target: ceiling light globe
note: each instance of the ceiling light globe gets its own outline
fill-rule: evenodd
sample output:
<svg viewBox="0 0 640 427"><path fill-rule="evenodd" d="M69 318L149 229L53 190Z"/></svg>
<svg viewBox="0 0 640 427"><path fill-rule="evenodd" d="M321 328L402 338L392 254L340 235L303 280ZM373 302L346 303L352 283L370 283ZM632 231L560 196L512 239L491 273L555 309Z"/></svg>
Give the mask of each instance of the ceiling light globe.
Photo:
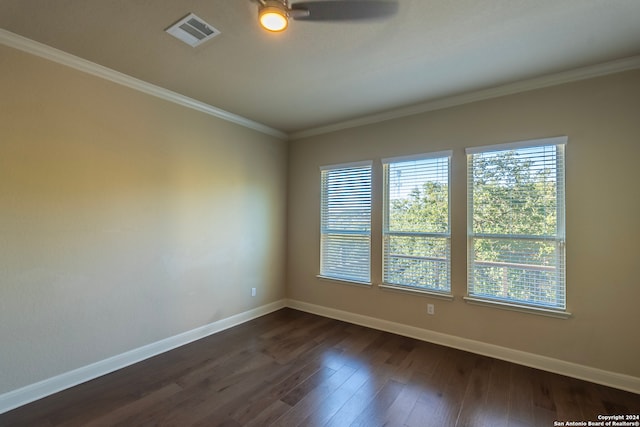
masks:
<svg viewBox="0 0 640 427"><path fill-rule="evenodd" d="M260 9L259 16L259 20L262 27L269 31L274 32L278 32L283 31L287 28L288 24L288 20L285 11L277 7L270 6L266 6Z"/></svg>

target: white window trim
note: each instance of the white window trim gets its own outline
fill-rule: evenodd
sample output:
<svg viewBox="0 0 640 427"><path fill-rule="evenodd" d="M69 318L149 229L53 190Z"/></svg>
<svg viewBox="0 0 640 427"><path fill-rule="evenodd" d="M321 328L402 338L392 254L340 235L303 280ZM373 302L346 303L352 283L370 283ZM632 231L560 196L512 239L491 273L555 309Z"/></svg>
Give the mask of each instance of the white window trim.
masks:
<svg viewBox="0 0 640 427"><path fill-rule="evenodd" d="M449 300L453 300L452 290L451 273L452 266L451 247L452 242L451 235L451 173L453 150L445 150L441 151L385 158L381 158L381 164L383 168L390 163L396 163L441 158L448 157L448 170L447 174L448 186L448 221L449 233L417 232L388 232L388 190L386 187L386 170L383 182L383 220L381 233L382 243L382 276L383 282L378 285L379 288L429 295ZM443 237L449 240L449 292L439 292L433 289L425 289L408 285L394 284L384 282L385 255L384 254L384 240L386 235L391 234L402 234L438 237Z"/></svg>
<svg viewBox="0 0 640 427"><path fill-rule="evenodd" d="M315 277L323 281L335 282L337 283L357 286L371 288L373 283L370 282L353 280L349 279L339 278L317 274Z"/></svg>
<svg viewBox="0 0 640 427"><path fill-rule="evenodd" d="M472 251L472 237L492 237L493 234L473 233L473 204L467 193L467 295L462 298L467 303L507 310L558 318L567 319L573 315L566 309L568 294L565 270L564 295L565 308L556 308L525 304L512 301L472 296L469 292L469 279ZM525 140L513 142L465 148L466 156L494 151L504 151L547 146L568 145L568 136L557 136L530 140ZM564 198L565 203L558 205L557 218L557 236L516 236L520 238L528 238L556 240L560 240L566 245L565 211L566 195L566 177L564 177ZM467 169L467 192L469 187L469 173ZM566 174L566 157L564 157L564 165ZM566 270L566 258L564 261Z"/></svg>
<svg viewBox="0 0 640 427"><path fill-rule="evenodd" d="M535 306L530 306L522 304L518 304L502 301L465 296L463 300L469 304L495 308L505 310L538 315L563 319L568 319L573 316L570 312L544 308Z"/></svg>
<svg viewBox="0 0 640 427"><path fill-rule="evenodd" d="M507 143L488 145L485 146L471 147L465 149L465 153L468 155L494 151L503 151L527 148L567 144L568 140L568 136L558 136L556 137L543 138L531 140L525 140Z"/></svg>
<svg viewBox="0 0 640 427"><path fill-rule="evenodd" d="M384 290L396 291L404 293L417 294L426 297L431 297L451 301L453 301L455 297L451 293L439 292L432 290L428 290L415 287L391 284L382 283L377 286Z"/></svg>
<svg viewBox="0 0 640 427"><path fill-rule="evenodd" d="M360 167L369 166L373 166L373 161L368 160L370 161L365 161L349 162L345 163L328 165L320 166L318 170L322 171L338 169L347 168Z"/></svg>
<svg viewBox="0 0 640 427"><path fill-rule="evenodd" d="M372 218L370 215L369 236L369 281L360 280L342 277L337 277L320 274L320 273L316 275L317 278L322 280L353 285L366 286L371 287L371 245L373 232L372 223ZM370 196L371 212L373 212L373 160L366 160L364 161L359 161L342 163L338 164L324 165L319 167L320 172L340 169L366 167L370 167L371 179L371 192ZM320 261L318 266L320 271L322 268L322 253L320 256ZM320 216L321 228L322 226L322 213L321 211ZM322 232L321 230L320 235L322 241ZM320 249L322 250L322 245Z"/></svg>
<svg viewBox="0 0 640 427"><path fill-rule="evenodd" d="M381 164L384 165L389 163L402 162L422 160L446 157L452 158L453 150L445 150L443 151L435 152L419 154L402 156L386 158L381 159Z"/></svg>

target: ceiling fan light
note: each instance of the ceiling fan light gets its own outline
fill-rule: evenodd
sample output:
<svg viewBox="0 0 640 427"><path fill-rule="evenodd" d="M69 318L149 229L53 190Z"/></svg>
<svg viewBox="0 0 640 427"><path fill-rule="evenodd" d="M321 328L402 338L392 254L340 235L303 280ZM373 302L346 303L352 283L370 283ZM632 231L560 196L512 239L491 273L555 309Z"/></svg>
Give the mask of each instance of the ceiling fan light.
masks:
<svg viewBox="0 0 640 427"><path fill-rule="evenodd" d="M288 19L287 14L283 7L276 5L270 5L268 4L260 8L259 15L259 20L262 27L271 32L279 32L285 30L288 25Z"/></svg>

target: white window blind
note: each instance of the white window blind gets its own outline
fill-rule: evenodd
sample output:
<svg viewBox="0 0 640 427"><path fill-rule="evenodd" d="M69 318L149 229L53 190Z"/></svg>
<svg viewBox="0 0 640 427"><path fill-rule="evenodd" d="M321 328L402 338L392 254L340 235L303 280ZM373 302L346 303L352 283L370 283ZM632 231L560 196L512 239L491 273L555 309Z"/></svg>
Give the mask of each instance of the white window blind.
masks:
<svg viewBox="0 0 640 427"><path fill-rule="evenodd" d="M468 295L476 298L563 311L566 307L565 276L565 154L566 136L505 145L467 149L468 177Z"/></svg>
<svg viewBox="0 0 640 427"><path fill-rule="evenodd" d="M371 162L355 164L321 167L321 249L320 276L350 281L369 283L370 279L371 204Z"/></svg>
<svg viewBox="0 0 640 427"><path fill-rule="evenodd" d="M450 293L450 246L449 195L449 175L451 151L406 158L383 159L384 173L383 275L384 284L409 287L429 291Z"/></svg>

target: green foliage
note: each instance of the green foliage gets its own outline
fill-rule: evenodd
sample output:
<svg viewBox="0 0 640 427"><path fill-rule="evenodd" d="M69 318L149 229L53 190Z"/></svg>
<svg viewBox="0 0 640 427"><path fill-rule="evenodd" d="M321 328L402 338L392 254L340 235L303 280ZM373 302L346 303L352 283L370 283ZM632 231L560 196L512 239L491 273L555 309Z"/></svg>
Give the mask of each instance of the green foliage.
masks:
<svg viewBox="0 0 640 427"><path fill-rule="evenodd" d="M386 237L385 246L388 255L385 273L385 281L389 283L426 288L441 291L450 291L449 255L449 239L447 235L449 230L448 195L448 184L429 181L413 189L404 197L398 196L390 200L388 223L390 234ZM425 236L418 233L442 233L442 236Z"/></svg>
<svg viewBox="0 0 640 427"><path fill-rule="evenodd" d="M473 293L529 303L553 305L562 297L557 291L558 273L554 267L559 249L557 241L545 239L557 233L557 194L555 160L551 164L541 161L541 156L529 149L523 152L519 150L485 153L473 157L473 233L495 235L495 238L474 237L473 257L476 263ZM397 194L389 199L388 234L385 242L386 260L385 282L448 291L449 267L449 239L448 184L435 181L428 181L404 194ZM440 235L420 235L415 233L444 233ZM516 236L528 236L524 240Z"/></svg>
<svg viewBox="0 0 640 427"><path fill-rule="evenodd" d="M555 170L535 163L530 159L520 157L516 151L505 151L486 156L476 156L473 161L473 200L474 210L473 227L475 233L496 234L537 235L554 235L556 231L556 189Z"/></svg>
<svg viewBox="0 0 640 427"><path fill-rule="evenodd" d="M473 233L495 235L495 238L478 236L474 237L473 254L475 265L471 286L474 294L539 305L555 306L563 303L564 297L558 285L561 281L556 265L560 248L555 240L546 240L545 237L555 236L557 232L557 187L555 155L545 152L549 147L486 153L473 156Z"/></svg>
<svg viewBox="0 0 640 427"><path fill-rule="evenodd" d="M389 218L389 231L417 232L437 232L444 233L448 232L448 185L435 182L427 182L423 184L422 188L416 187L404 198L395 198L390 201Z"/></svg>

